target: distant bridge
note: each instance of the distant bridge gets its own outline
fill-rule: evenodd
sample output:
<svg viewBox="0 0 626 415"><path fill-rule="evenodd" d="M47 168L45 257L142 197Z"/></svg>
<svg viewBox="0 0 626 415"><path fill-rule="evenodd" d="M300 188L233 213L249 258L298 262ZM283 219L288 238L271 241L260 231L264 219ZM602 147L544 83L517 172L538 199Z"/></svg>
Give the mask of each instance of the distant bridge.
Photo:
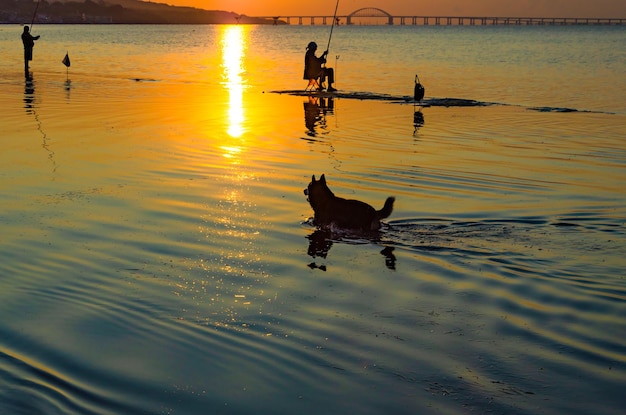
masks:
<svg viewBox="0 0 626 415"><path fill-rule="evenodd" d="M378 18L382 17L386 19L388 25L393 25L393 16L387 12L381 9L377 8L362 8L357 10L346 16L346 24L350 25L354 23L352 23L352 19L356 17L363 18Z"/></svg>
<svg viewBox="0 0 626 415"><path fill-rule="evenodd" d="M392 25L396 24L405 25L444 25L448 26L453 25L543 25L621 25L626 24L626 18L571 18L539 17L492 17L470 16L430 16L410 15L394 16L380 8L368 7L359 9L347 15L336 16L335 24L342 24L353 25L357 19L361 25L363 20L369 24L382 24ZM322 25L332 24L334 16L318 15L297 16L258 16L267 19L273 19L275 25L281 21L292 25L292 20L303 26L307 21L311 26L321 22Z"/></svg>

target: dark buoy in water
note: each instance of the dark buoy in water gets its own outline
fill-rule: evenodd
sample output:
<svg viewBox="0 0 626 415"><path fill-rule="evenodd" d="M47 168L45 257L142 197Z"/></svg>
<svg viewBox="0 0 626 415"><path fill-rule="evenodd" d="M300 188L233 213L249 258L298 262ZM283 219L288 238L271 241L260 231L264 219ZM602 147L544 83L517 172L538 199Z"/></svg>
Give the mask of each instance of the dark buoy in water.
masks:
<svg viewBox="0 0 626 415"><path fill-rule="evenodd" d="M414 96L414 118L413 123L414 127L414 131L413 135L416 136L418 129L424 125L424 117L421 111L421 102L423 99L425 94L425 90L424 86L420 82L417 73L415 77ZM415 110L418 103L420 106L419 110Z"/></svg>
<svg viewBox="0 0 626 415"><path fill-rule="evenodd" d="M425 94L425 90L424 86L420 83L418 75L416 73L415 79L414 96L414 100L416 103L421 102L424 97Z"/></svg>

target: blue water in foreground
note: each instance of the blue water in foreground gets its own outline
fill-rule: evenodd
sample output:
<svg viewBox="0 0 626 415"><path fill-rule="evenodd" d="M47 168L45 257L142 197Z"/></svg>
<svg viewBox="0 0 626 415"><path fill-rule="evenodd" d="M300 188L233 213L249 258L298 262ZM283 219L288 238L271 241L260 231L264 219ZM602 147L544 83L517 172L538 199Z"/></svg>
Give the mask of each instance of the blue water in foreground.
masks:
<svg viewBox="0 0 626 415"><path fill-rule="evenodd" d="M301 89L304 47L312 39L325 46L330 27L166 26L35 26L36 43L31 82L24 79L19 26L0 26L0 119L2 147L0 163L0 414L414 414L419 413L622 414L626 379L626 98L626 28L610 27L335 27L329 61L344 96L331 99L270 92ZM396 207L379 233L371 235L318 231L311 222L312 212L303 191L313 175L324 174L336 195L363 200L379 209L388 195L396 196ZM416 73L426 87L426 100L450 98L495 104L487 106L419 106L370 98L411 96ZM73 63L68 70L60 63L67 51Z"/></svg>

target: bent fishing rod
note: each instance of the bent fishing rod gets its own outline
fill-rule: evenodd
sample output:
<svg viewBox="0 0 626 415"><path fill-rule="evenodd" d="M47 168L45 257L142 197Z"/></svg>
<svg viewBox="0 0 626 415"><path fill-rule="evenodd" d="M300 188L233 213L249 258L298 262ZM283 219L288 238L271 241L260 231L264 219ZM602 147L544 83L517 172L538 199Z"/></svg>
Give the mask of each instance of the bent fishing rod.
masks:
<svg viewBox="0 0 626 415"><path fill-rule="evenodd" d="M35 20L37 11L40 3L40 0L37 3L35 10L33 14L29 31L32 32L32 28Z"/></svg>

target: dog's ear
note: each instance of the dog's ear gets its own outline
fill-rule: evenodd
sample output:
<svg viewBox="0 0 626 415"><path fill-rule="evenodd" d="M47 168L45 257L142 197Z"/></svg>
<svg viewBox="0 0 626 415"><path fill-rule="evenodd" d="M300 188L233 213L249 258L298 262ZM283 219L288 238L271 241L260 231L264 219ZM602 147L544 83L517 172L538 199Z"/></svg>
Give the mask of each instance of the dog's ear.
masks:
<svg viewBox="0 0 626 415"><path fill-rule="evenodd" d="M325 176L323 173L320 178L320 182L324 183L324 184L326 183Z"/></svg>
<svg viewBox="0 0 626 415"><path fill-rule="evenodd" d="M316 182L316 180L315 175L312 175L312 183Z"/></svg>

